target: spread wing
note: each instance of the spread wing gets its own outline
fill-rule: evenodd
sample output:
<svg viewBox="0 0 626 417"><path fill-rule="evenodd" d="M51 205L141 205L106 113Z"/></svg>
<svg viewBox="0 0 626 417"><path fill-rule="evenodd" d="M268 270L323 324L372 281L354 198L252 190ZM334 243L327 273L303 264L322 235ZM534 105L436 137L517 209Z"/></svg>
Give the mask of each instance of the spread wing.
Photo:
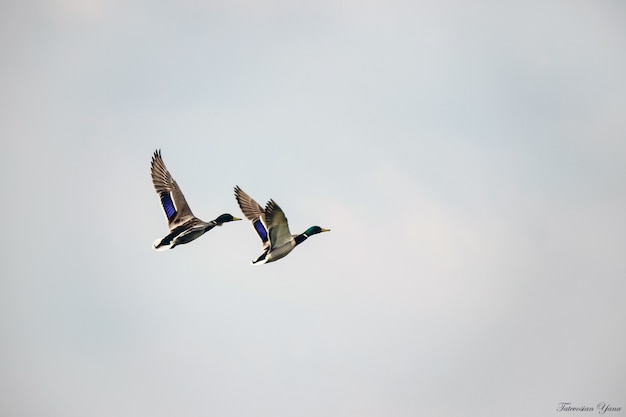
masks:
<svg viewBox="0 0 626 417"><path fill-rule="evenodd" d="M268 228L268 224L266 221L266 216L262 207L238 186L236 186L234 190L236 199L240 208L245 216L251 223L264 244L267 244L269 237Z"/></svg>
<svg viewBox="0 0 626 417"><path fill-rule="evenodd" d="M265 216L269 231L270 242L272 247L280 246L289 242L292 238L289 228L287 219L281 208L276 204L274 200L270 200L267 204L265 210Z"/></svg>
<svg viewBox="0 0 626 417"><path fill-rule="evenodd" d="M151 165L151 175L154 187L159 196L165 214L168 220L170 230L194 217L192 212L189 207L181 190L167 169L162 159L160 150L156 150L152 158Z"/></svg>

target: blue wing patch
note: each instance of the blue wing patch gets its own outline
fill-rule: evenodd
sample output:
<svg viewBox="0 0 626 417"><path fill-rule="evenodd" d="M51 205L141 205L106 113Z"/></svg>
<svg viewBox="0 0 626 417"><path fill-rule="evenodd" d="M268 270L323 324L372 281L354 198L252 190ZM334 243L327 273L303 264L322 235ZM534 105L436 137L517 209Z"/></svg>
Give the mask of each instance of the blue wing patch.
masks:
<svg viewBox="0 0 626 417"><path fill-rule="evenodd" d="M254 222L253 225L262 241L267 243L268 238L267 231L262 223L260 219Z"/></svg>
<svg viewBox="0 0 626 417"><path fill-rule="evenodd" d="M174 205L169 192L161 192L160 195L161 202L167 217L169 221L170 220L176 215L176 209Z"/></svg>

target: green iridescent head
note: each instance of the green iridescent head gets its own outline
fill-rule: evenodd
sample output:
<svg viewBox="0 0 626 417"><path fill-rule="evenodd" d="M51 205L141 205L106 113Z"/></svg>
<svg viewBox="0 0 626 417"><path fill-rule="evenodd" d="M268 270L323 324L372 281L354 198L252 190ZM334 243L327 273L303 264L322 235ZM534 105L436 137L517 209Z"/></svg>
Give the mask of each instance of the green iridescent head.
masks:
<svg viewBox="0 0 626 417"><path fill-rule="evenodd" d="M214 220L218 226L220 226L224 223L228 222L242 220L239 218L235 217L230 214L222 214Z"/></svg>
<svg viewBox="0 0 626 417"><path fill-rule="evenodd" d="M309 227L303 234L307 236L312 236L312 235L324 232L327 232L331 230L329 229L322 228L318 226L311 226L313 227Z"/></svg>

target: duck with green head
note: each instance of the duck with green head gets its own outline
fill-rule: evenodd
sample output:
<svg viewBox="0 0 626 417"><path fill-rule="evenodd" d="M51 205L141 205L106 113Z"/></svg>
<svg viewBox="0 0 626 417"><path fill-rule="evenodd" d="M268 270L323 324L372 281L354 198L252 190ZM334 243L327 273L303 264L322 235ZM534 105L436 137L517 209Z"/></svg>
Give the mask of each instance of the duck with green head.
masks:
<svg viewBox="0 0 626 417"><path fill-rule="evenodd" d="M152 158L151 165L151 175L153 184L156 191L159 196L161 204L168 222L170 234L161 239L154 240L153 248L158 251L172 249L178 245L188 243L196 239L216 226L220 226L224 223L240 220L242 220L229 214L222 214L215 219L208 222L205 222L194 216L188 205L180 188L167 169L162 159L160 150L156 150Z"/></svg>
<svg viewBox="0 0 626 417"><path fill-rule="evenodd" d="M245 216L252 224L255 230L263 242L263 253L251 264L262 264L276 261L286 256L297 246L313 235L331 230L317 226L310 227L304 232L297 235L292 235L289 229L288 222L283 211L274 200L270 200L264 209L238 186L234 188L236 200Z"/></svg>

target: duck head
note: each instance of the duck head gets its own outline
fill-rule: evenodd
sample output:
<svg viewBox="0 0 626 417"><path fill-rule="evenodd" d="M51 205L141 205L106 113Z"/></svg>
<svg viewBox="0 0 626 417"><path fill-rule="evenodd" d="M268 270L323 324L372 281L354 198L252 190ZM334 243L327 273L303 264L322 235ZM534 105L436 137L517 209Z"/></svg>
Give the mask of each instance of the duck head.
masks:
<svg viewBox="0 0 626 417"><path fill-rule="evenodd" d="M307 236L312 236L312 235L330 231L330 229L323 228L319 226L311 226L313 227L309 227L303 234Z"/></svg>
<svg viewBox="0 0 626 417"><path fill-rule="evenodd" d="M223 214L219 216L214 220L218 226L220 226L224 223L234 221L238 221L243 219L235 217L230 214Z"/></svg>

